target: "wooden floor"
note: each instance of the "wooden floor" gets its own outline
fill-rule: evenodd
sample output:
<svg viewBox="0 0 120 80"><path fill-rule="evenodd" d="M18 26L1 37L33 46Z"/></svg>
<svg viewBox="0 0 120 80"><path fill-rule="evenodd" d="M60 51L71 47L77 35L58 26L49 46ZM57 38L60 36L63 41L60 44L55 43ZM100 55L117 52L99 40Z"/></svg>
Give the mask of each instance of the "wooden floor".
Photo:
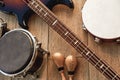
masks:
<svg viewBox="0 0 120 80"><path fill-rule="evenodd" d="M42 67L39 71L38 73L40 74L38 79L34 78L33 76L29 75L22 79L5 77L1 73L0 78L0 80L61 80L60 74L59 73L57 69L55 64L53 63L52 56L55 52L61 52L66 57L70 54L74 55L76 56L78 61L78 65L75 72L74 79L72 80L107 80L103 75L102 73L101 73L93 66L86 60L76 51L64 40L54 31L44 22L43 22L41 18L40 18L35 14L30 18L29 23L29 30L33 35L37 37L40 42L42 42L42 48L44 48L46 50L50 51L50 56L46 55L44 57L44 62ZM82 24L81 9L84 4L85 1L83 0L73 0L75 8L72 10L67 7L62 5L58 5L54 7L52 11L54 12L63 23L67 25L70 30L75 33L77 37L87 45L91 49L102 59L112 66L117 72L119 75L120 73L120 44L112 43L108 43L98 44L94 42L94 40L93 36L86 32L82 30ZM13 29L18 28L19 26L17 22L17 18L13 15L5 14L1 12L0 13L0 17L2 17L8 24L8 28ZM66 67L65 68L65 76L67 79L68 80L68 77Z"/></svg>

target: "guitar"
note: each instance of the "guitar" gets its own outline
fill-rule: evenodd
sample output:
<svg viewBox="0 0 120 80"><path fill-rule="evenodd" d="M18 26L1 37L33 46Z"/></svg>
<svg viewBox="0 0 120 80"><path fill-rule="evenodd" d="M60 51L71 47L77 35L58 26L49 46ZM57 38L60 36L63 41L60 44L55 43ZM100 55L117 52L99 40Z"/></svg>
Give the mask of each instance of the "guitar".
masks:
<svg viewBox="0 0 120 80"><path fill-rule="evenodd" d="M73 47L87 60L94 66L95 66L96 70L97 68L99 72L100 71L108 80L120 80L120 75L115 72L107 63L102 60L97 56L82 42L67 28L53 13L42 3L38 0L22 0L37 14L54 30L65 40Z"/></svg>
<svg viewBox="0 0 120 80"><path fill-rule="evenodd" d="M102 60L97 56L85 45L66 27L53 13L48 9L50 9L49 7L47 8L42 1L34 0L24 0L24 1L26 4L27 5L23 7L25 7L29 6L29 8L33 10L36 13L54 30L65 40L73 47L87 60L99 71L109 80L120 80L120 75L116 73L117 72L113 70L107 63ZM23 2L22 4L24 4Z"/></svg>
<svg viewBox="0 0 120 80"><path fill-rule="evenodd" d="M7 13L11 13L16 15L20 26L25 29L28 29L27 23L29 19L29 18L33 12L22 0L0 0L0 10L6 12ZM71 8L75 7L73 5L73 4L72 0L39 0L51 10L55 5L60 4L64 4Z"/></svg>

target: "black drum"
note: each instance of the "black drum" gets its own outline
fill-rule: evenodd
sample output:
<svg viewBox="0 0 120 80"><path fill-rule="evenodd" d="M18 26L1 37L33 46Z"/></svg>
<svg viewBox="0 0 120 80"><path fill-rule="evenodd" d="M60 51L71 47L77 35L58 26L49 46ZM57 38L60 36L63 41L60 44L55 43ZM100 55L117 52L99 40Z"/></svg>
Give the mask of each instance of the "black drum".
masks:
<svg viewBox="0 0 120 80"><path fill-rule="evenodd" d="M43 61L43 51L37 41L35 37L33 37L31 33L26 30L22 29L17 29L9 31L2 36L0 40L0 72L5 75L8 76L12 77L20 75L23 75L29 73L33 73L38 70L41 66Z"/></svg>

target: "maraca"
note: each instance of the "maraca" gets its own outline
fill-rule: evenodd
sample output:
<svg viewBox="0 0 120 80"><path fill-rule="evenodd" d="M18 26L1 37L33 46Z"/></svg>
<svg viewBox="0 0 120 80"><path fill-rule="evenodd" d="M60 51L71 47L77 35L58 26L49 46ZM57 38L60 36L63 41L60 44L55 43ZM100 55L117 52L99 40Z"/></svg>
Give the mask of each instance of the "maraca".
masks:
<svg viewBox="0 0 120 80"><path fill-rule="evenodd" d="M60 72L62 79L62 80L66 80L66 79L64 75L64 65L65 59L63 55L61 53L57 52L58 53L54 53L53 56L53 60L54 62L57 66L59 72Z"/></svg>
<svg viewBox="0 0 120 80"><path fill-rule="evenodd" d="M65 62L68 72L69 80L73 80L73 76L75 71L75 69L77 65L77 61L76 57L72 56L74 55L70 55L66 57Z"/></svg>

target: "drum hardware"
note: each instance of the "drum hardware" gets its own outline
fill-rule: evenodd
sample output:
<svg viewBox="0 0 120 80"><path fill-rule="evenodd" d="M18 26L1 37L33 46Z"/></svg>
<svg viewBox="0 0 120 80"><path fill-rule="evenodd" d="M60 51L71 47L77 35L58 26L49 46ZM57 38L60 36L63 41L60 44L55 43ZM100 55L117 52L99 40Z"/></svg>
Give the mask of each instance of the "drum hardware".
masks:
<svg viewBox="0 0 120 80"><path fill-rule="evenodd" d="M87 30L84 24L82 24L82 29L87 32Z"/></svg>
<svg viewBox="0 0 120 80"><path fill-rule="evenodd" d="M96 37L95 36L94 41L97 43L102 43L102 40Z"/></svg>
<svg viewBox="0 0 120 80"><path fill-rule="evenodd" d="M102 43L102 40L96 37L94 37L94 41L97 43ZM83 23L82 28L85 32L89 32L88 31L84 24Z"/></svg>
<svg viewBox="0 0 120 80"><path fill-rule="evenodd" d="M60 74L62 78L62 80L66 80L65 76L64 75L64 66L65 58L61 53L57 52L58 53L54 53L52 59L53 57L53 60L57 67Z"/></svg>
<svg viewBox="0 0 120 80"><path fill-rule="evenodd" d="M118 39L115 41L119 44L120 43L120 39Z"/></svg>
<svg viewBox="0 0 120 80"><path fill-rule="evenodd" d="M69 80L73 80L73 78L77 64L77 58L72 55L70 55L66 57L65 62L68 72Z"/></svg>
<svg viewBox="0 0 120 80"><path fill-rule="evenodd" d="M43 65L43 60L44 62L43 58L44 54L49 54L49 52L41 48L41 43L39 42L38 41L31 33L26 30L22 29L13 29L15 30L11 30L7 32L1 37L0 41L0 45L3 45L1 46L0 47L0 71L3 75L11 77L16 77L23 78L27 75L30 74L32 75L36 73ZM4 49L6 50L3 50Z"/></svg>

